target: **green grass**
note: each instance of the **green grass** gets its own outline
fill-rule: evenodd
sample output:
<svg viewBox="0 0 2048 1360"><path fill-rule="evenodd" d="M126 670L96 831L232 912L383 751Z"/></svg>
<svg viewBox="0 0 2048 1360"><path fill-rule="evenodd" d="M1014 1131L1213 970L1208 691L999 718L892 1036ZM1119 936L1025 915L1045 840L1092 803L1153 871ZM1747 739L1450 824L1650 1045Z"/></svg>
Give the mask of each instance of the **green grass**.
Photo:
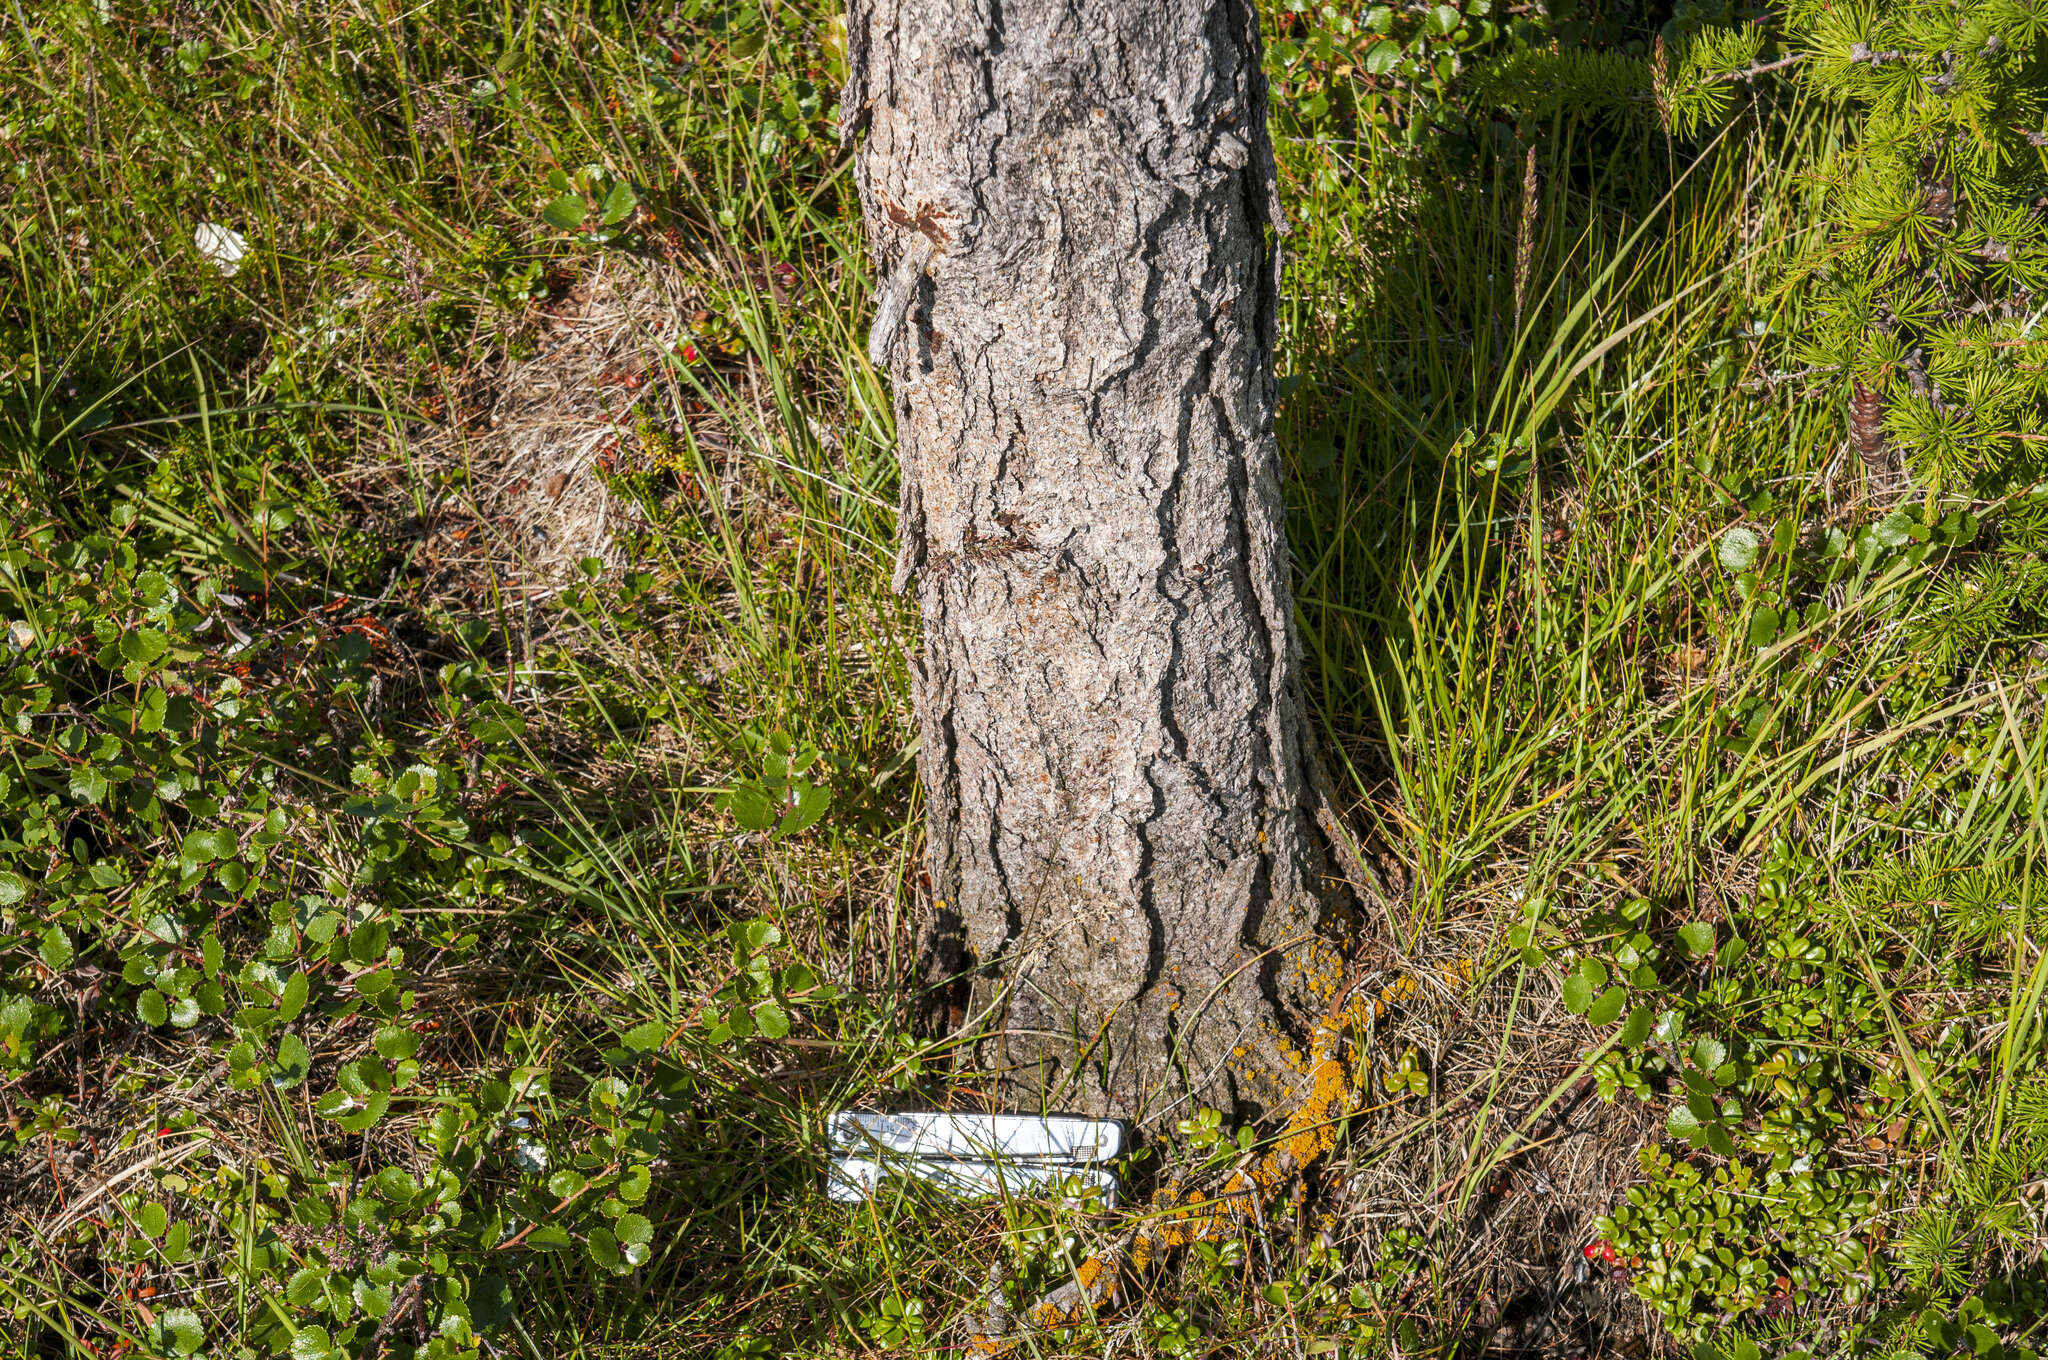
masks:
<svg viewBox="0 0 2048 1360"><path fill-rule="evenodd" d="M12 14L0 102L11 223L1 277L7 673L0 685L0 1301L12 1354L843 1355L939 1347L999 1279L1014 1308L1060 1280L1115 1220L1045 1205L938 1205L907 1191L852 1214L822 1201L822 1114L852 1103L971 1101L980 1083L929 1024L912 945L922 851L904 668L915 612L887 592L895 497L888 392L862 355L868 282L853 191L833 133L834 28L808 9L421 6L396 12L236 3L211 11L54 4ZM1714 1339L1724 1354L2017 1352L2043 1316L2034 1187L2048 1162L2038 850L2048 844L2038 646L2044 502L1863 497L1829 375L1799 374L1804 295L1779 285L1813 223L1808 173L1851 130L1791 95L1692 143L1637 122L1489 120L1421 135L1417 101L1338 70L1347 34L1292 18L1275 62L1289 249L1281 433L1310 698L1343 784L1406 891L1376 926L1390 959L1478 964L1381 1025L1338 1159L1258 1235L1190 1250L1125 1314L1022 1342L1027 1354L1504 1354ZM639 402L579 481L527 486L489 419L636 278L671 287L690 334L657 334L670 304L604 313L635 373L585 384ZM596 560L530 533L603 491L612 538ZM1156 1131L1131 1189L1213 1153L1200 1123ZM230 278L192 248L200 221L243 232L249 253ZM541 220L564 195L589 198L580 233ZM563 401L564 427L599 435L598 399ZM598 226L621 181L637 211Z"/></svg>

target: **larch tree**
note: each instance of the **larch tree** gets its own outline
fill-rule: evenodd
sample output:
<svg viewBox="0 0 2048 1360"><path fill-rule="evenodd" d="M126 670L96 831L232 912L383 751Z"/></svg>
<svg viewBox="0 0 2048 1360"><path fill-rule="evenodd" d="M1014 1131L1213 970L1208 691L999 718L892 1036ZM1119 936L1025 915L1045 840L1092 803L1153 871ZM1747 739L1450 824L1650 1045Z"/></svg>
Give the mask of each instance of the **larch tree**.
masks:
<svg viewBox="0 0 2048 1360"><path fill-rule="evenodd" d="M1330 872L1333 832L1302 700L1273 419L1280 218L1256 14L1249 0L852 0L842 134L863 140L856 171L880 288L868 351L891 378L902 481L896 589L914 590L922 610L922 646L912 661L935 931L956 934L977 977L970 1012L986 1019L980 1056L1003 1074L1008 1102L1151 1119L1206 1103L1253 1116L1291 1101L1303 1067L1295 1043L1341 982L1348 896Z"/></svg>

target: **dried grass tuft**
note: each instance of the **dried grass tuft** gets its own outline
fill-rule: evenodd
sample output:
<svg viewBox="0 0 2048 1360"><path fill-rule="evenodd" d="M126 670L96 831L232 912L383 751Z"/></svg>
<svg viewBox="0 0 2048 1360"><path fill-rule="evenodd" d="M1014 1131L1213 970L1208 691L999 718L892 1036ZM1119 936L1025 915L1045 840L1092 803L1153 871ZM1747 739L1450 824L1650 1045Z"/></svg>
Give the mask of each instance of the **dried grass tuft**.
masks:
<svg viewBox="0 0 2048 1360"><path fill-rule="evenodd" d="M481 420L435 426L412 440L411 455L429 467L461 466L469 473L474 507L489 528L494 556L506 570L508 583L557 586L573 578L582 560L595 557L611 568L623 564L617 539L634 512L608 490L603 476L663 388L664 367L681 341L684 316L698 304L678 269L662 261L613 254L594 256L585 275L539 311L534 354L501 360L498 372L481 375L478 384L492 394Z"/></svg>

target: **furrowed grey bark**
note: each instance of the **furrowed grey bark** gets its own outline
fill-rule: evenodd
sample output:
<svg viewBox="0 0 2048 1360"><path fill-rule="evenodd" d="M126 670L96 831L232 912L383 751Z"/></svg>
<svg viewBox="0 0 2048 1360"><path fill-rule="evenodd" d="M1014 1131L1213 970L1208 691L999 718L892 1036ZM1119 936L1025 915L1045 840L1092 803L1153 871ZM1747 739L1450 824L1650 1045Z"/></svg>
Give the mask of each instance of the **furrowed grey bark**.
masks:
<svg viewBox="0 0 2048 1360"><path fill-rule="evenodd" d="M996 1020L980 1056L1005 1071L1009 1100L1153 1119L1192 1102L1252 1113L1286 1103L1302 1076L1293 1041L1341 982L1340 912L1328 907L1290 605L1273 413L1279 222L1256 18L1248 0L854 0L842 131L866 133L857 172L881 289L869 350L892 376L902 478L897 587L917 590L924 634L913 668L934 908L960 925Z"/></svg>

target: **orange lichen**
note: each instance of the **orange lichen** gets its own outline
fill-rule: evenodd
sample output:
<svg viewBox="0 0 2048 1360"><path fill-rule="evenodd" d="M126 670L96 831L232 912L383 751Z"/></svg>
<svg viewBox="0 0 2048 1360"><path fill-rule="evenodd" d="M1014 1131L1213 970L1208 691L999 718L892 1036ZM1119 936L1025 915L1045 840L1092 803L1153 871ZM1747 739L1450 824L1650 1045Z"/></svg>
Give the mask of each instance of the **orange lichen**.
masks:
<svg viewBox="0 0 2048 1360"><path fill-rule="evenodd" d="M1083 1289L1089 1289L1104 1272L1108 1268L1100 1257L1091 1257L1078 1264L1074 1276Z"/></svg>
<svg viewBox="0 0 2048 1360"><path fill-rule="evenodd" d="M1025 1311L1027 1320L1041 1328L1067 1325L1119 1302L1121 1279L1147 1270L1162 1252L1262 1222L1266 1207L1287 1183L1336 1146L1338 1124L1351 1109L1355 1098L1344 1053L1346 1034L1361 1031L1386 1015L1390 1007L1420 994L1423 986L1412 974L1402 974L1380 989L1377 996L1338 992L1329 1012L1315 1029L1306 1061L1282 1036L1277 1044L1289 1064L1307 1075L1306 1092L1263 1154L1233 1172L1213 1200L1196 1188L1184 1192L1178 1182L1164 1187L1153 1200L1154 1216L1119 1242L1082 1261L1069 1282ZM1471 982L1477 975L1476 962L1468 957L1440 970L1446 983ZM1000 1338L976 1337L972 1349L979 1354L995 1354L1011 1344ZM1240 1062L1248 1053L1240 1046L1231 1055Z"/></svg>

